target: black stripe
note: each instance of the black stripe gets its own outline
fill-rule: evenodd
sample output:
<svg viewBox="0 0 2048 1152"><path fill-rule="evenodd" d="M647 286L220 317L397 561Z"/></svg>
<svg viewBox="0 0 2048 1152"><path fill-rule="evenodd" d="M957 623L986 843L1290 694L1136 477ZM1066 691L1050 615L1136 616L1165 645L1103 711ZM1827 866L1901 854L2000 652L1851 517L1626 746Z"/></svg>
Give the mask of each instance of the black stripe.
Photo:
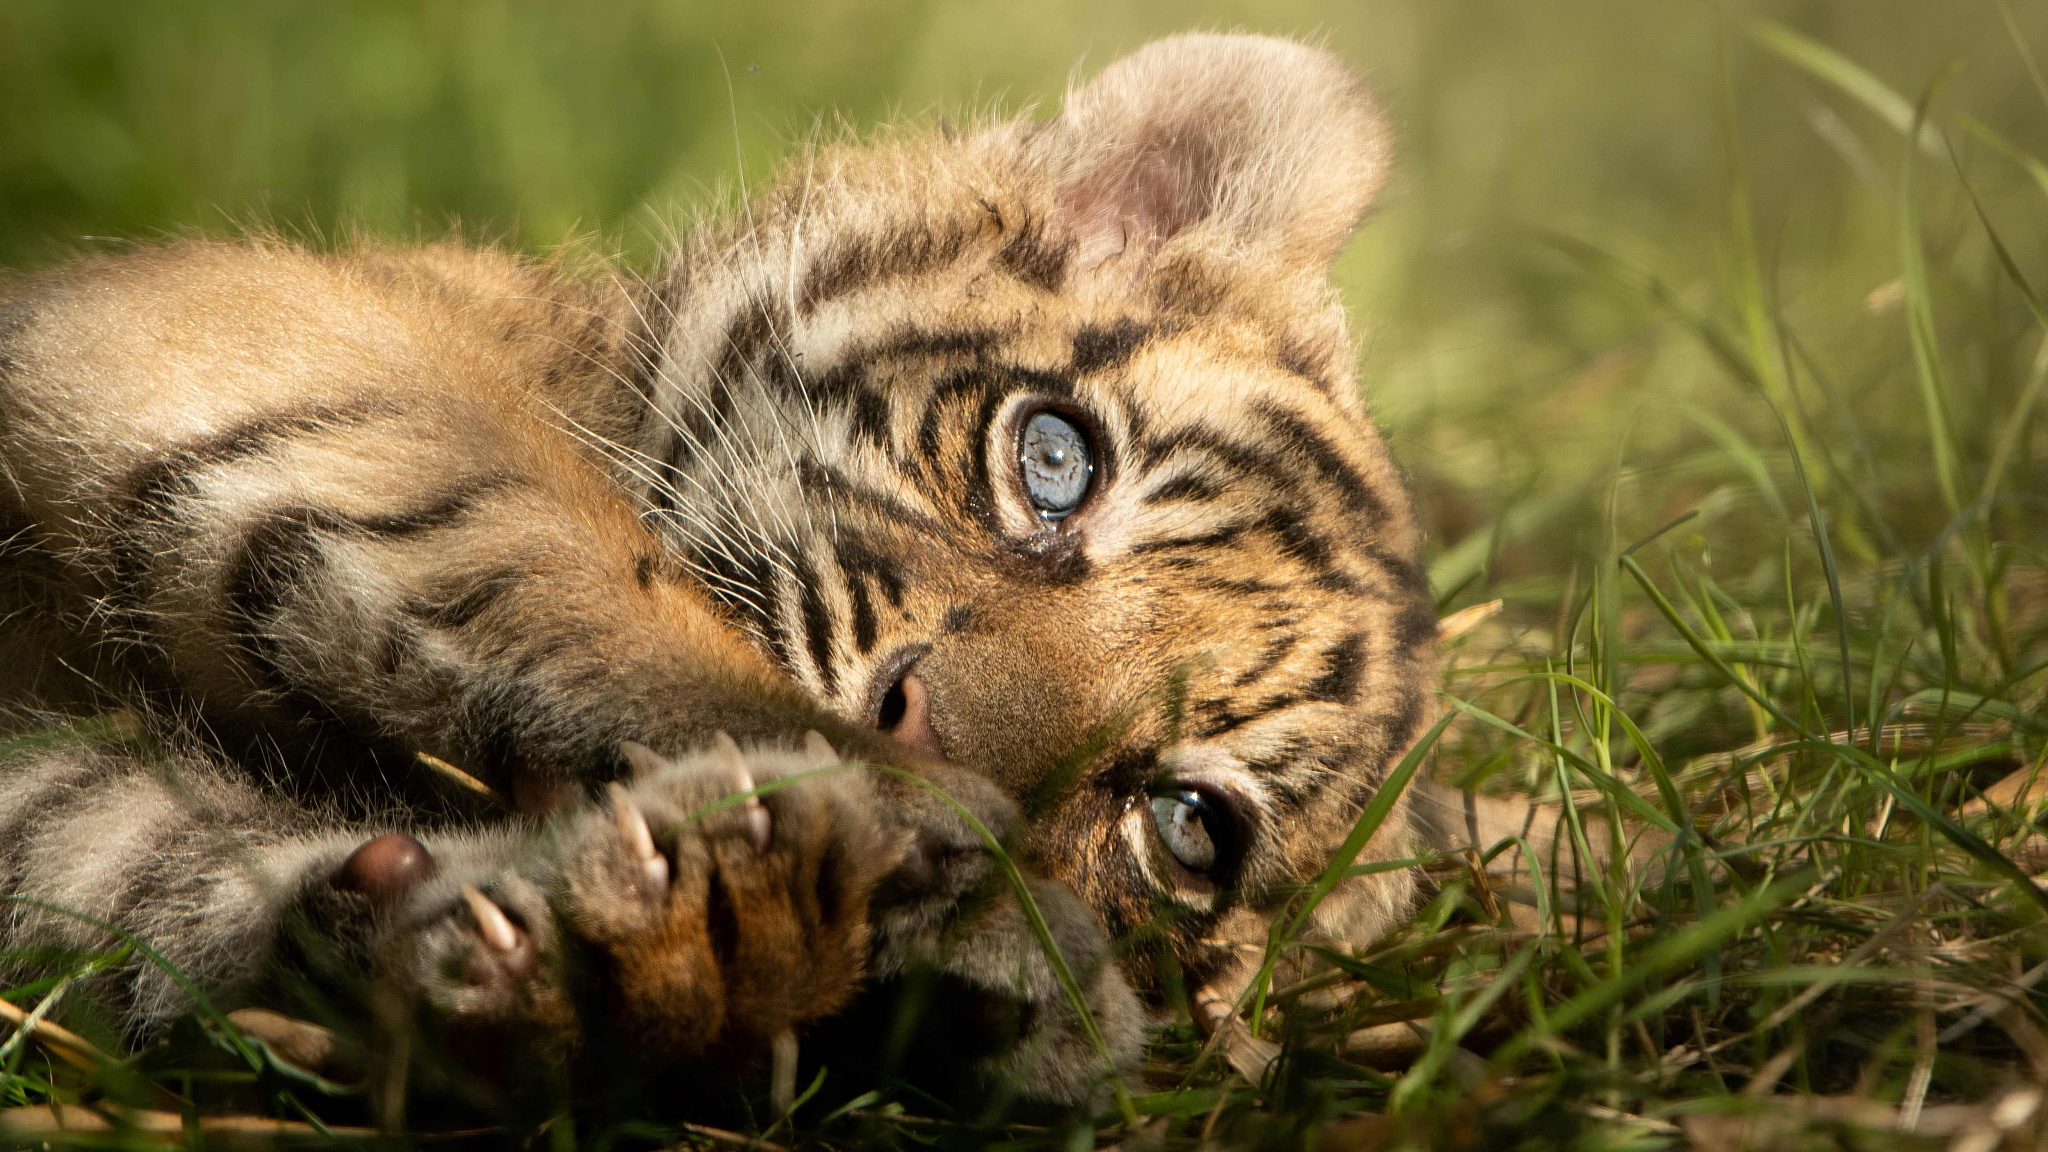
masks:
<svg viewBox="0 0 2048 1152"><path fill-rule="evenodd" d="M170 448L129 472L119 483L125 495L117 535L110 545L113 603L132 611L149 599L148 575L157 557L170 549L160 534L180 519L179 506L197 493L199 473L237 462L271 456L298 439L351 429L378 419L397 419L406 413L382 398L367 398L344 404L318 406L298 411L277 412L256 417L199 440ZM146 618L131 613L133 626L146 629Z"/></svg>
<svg viewBox="0 0 2048 1152"><path fill-rule="evenodd" d="M1074 246L1070 241L1048 237L1042 220L1027 216L1018 231L997 253L996 264L1024 283L1050 293L1058 292L1066 282Z"/></svg>
<svg viewBox="0 0 2048 1152"><path fill-rule="evenodd" d="M283 674L278 662L278 643L270 628L287 603L323 569L320 534L347 534L351 526L329 511L311 508L295 508L268 513L244 534L228 567L222 591L232 625L235 646L269 677L273 688L290 689L295 683Z"/></svg>
<svg viewBox="0 0 2048 1152"><path fill-rule="evenodd" d="M821 374L811 385L812 402L823 405L843 405L849 409L854 435L886 450L890 445L890 431L893 420L892 400L887 390L873 385L873 365L887 360L958 356L985 357L1007 334L985 326L937 332L903 324L878 341L849 350L836 365ZM932 452L924 450L920 442L921 456L895 462L908 470L934 458Z"/></svg>
<svg viewBox="0 0 2048 1152"><path fill-rule="evenodd" d="M1255 703L1242 713L1233 709L1234 700L1218 698L1206 699L1197 703L1197 710L1207 715L1207 722L1198 730L1198 736L1205 739L1220 736L1246 724L1302 703L1301 697L1283 692Z"/></svg>
<svg viewBox="0 0 2048 1152"><path fill-rule="evenodd" d="M811 263L797 293L797 315L806 317L822 305L884 280L929 273L957 261L974 232L958 225L936 229L926 222L918 222L884 235L859 235L843 238L824 255Z"/></svg>
<svg viewBox="0 0 2048 1152"><path fill-rule="evenodd" d="M856 646L863 655L871 652L877 639L878 623L875 616L869 586L871 582L880 588L891 604L900 609L902 605L903 586L900 574L893 559L868 547L851 533L841 533L834 541L835 560L848 585L852 604L852 623Z"/></svg>
<svg viewBox="0 0 2048 1152"><path fill-rule="evenodd" d="M1155 328L1125 318L1107 326L1089 325L1081 328L1072 339L1071 370L1077 376L1122 366L1148 341L1157 333Z"/></svg>
<svg viewBox="0 0 2048 1152"><path fill-rule="evenodd" d="M720 391L713 404L713 411L721 424L729 413L731 403L730 388L757 364L764 349L779 333L782 308L778 303L760 296L749 298L728 323L722 339L714 384Z"/></svg>
<svg viewBox="0 0 2048 1152"><path fill-rule="evenodd" d="M888 359L954 355L981 355L990 351L1009 335L1007 331L986 327L973 327L942 331L933 331L906 324L895 328L874 344L864 345L848 352L841 363L859 362L870 365Z"/></svg>
<svg viewBox="0 0 2048 1152"><path fill-rule="evenodd" d="M715 430L728 422L733 408L733 389L744 379L750 377L762 347L773 335L775 314L768 302L757 296L748 298L733 314L722 333L711 375L706 382L709 394L705 403L690 405L684 421L690 451L713 442Z"/></svg>
<svg viewBox="0 0 2048 1152"><path fill-rule="evenodd" d="M1365 637L1354 632L1323 653L1324 671L1304 689L1306 699L1345 705L1355 703L1365 663Z"/></svg>
<svg viewBox="0 0 2048 1152"><path fill-rule="evenodd" d="M1123 441L1127 444L1140 444L1148 439L1151 422L1150 401L1140 402L1128 389L1118 388L1111 392L1124 427Z"/></svg>
<svg viewBox="0 0 2048 1152"><path fill-rule="evenodd" d="M1061 372L1041 370L1015 364L1001 363L992 366L997 370L1006 374L1025 390L1058 399L1073 400L1075 393L1075 382L1072 376Z"/></svg>
<svg viewBox="0 0 2048 1152"><path fill-rule="evenodd" d="M1313 788L1317 789L1325 773L1304 771L1304 742L1297 738L1287 740L1269 755L1246 761L1246 771L1265 777L1262 784L1275 809L1282 811L1299 811ZM1319 767L1327 767L1326 758L1318 757L1312 762Z"/></svg>
<svg viewBox="0 0 2048 1152"><path fill-rule="evenodd" d="M878 448L886 450L890 444L891 405L884 394L863 384L854 394L851 410L852 431L857 439L864 439Z"/></svg>
<svg viewBox="0 0 2048 1152"><path fill-rule="evenodd" d="M1274 583L1254 578L1233 578L1204 573L1189 576L1189 587L1207 591L1221 592L1237 596L1256 595L1290 590L1290 585Z"/></svg>
<svg viewBox="0 0 2048 1152"><path fill-rule="evenodd" d="M493 473L459 482L449 491L414 510L352 519L330 509L310 507L283 508L264 513L245 531L228 565L222 588L237 647L268 672L277 673L277 642L270 629L285 606L325 569L322 536L362 539L402 539L461 523L485 496L517 481L514 477ZM446 608L426 614L465 623L482 610L473 591ZM280 676L276 687L290 687L288 679Z"/></svg>
<svg viewBox="0 0 2048 1152"><path fill-rule="evenodd" d="M453 526L466 519L486 497L523 482L523 478L510 473L494 472L457 480L430 502L406 511L351 519L347 521L356 532L380 538L402 538Z"/></svg>
<svg viewBox="0 0 2048 1152"><path fill-rule="evenodd" d="M1438 619L1429 600L1410 600L1401 610L1396 623L1396 640L1403 651L1411 652L1437 643L1439 636Z"/></svg>
<svg viewBox="0 0 2048 1152"><path fill-rule="evenodd" d="M866 441L884 450L889 446L892 408L888 394L872 385L868 360L848 358L813 380L810 388L811 402L821 408L842 407L849 411L853 435L856 441Z"/></svg>
<svg viewBox="0 0 2048 1152"><path fill-rule="evenodd" d="M997 501L989 464L991 453L983 447L989 443L994 421L1003 401L1003 394L992 386L982 396L965 449L969 482L966 497L966 508L986 530L997 531L999 523Z"/></svg>
<svg viewBox="0 0 2048 1152"><path fill-rule="evenodd" d="M1292 334L1283 332L1274 337L1276 362L1289 373L1301 378L1327 396L1333 391L1332 383L1324 367L1331 358Z"/></svg>
<svg viewBox="0 0 2048 1152"><path fill-rule="evenodd" d="M47 761L27 753L5 765L8 775L45 774L35 789L0 814L0 878L6 881L0 892L15 890L29 863L29 851L39 843L30 831L52 827L63 819L65 813L89 801L114 778L130 776L133 764L118 755L96 750L46 753Z"/></svg>
<svg viewBox="0 0 2048 1152"><path fill-rule="evenodd" d="M1178 502L1202 503L1212 501L1223 494L1223 490L1208 479L1191 473L1184 473L1168 480L1145 493L1141 500L1142 505L1150 506Z"/></svg>
<svg viewBox="0 0 2048 1152"><path fill-rule="evenodd" d="M742 560L741 569L752 588L758 589L757 595L760 605L759 614L764 642L785 668L793 666L787 631L777 592L781 585L773 565L765 555L748 555Z"/></svg>
<svg viewBox="0 0 2048 1152"><path fill-rule="evenodd" d="M1206 454L1241 474L1255 474L1277 493L1298 492L1300 485L1298 470L1275 456L1246 444L1207 425L1195 423L1182 426L1156 437L1135 438L1131 441L1132 455L1145 472L1155 469L1180 452L1190 450Z"/></svg>
<svg viewBox="0 0 2048 1152"><path fill-rule="evenodd" d="M1393 710L1384 720L1382 726L1388 741L1385 754L1370 774L1375 789L1384 782L1395 758L1405 753L1412 742L1417 738L1426 703L1426 694L1416 682L1401 684L1397 702Z"/></svg>
<svg viewBox="0 0 2048 1152"><path fill-rule="evenodd" d="M1296 634L1288 633L1269 639L1256 662L1244 672L1231 681L1233 687L1245 687L1264 677L1295 647L1299 639Z"/></svg>
<svg viewBox="0 0 2048 1152"><path fill-rule="evenodd" d="M781 621L775 609L773 568L767 558L756 554L735 558L718 549L694 550L691 558L699 570L707 574L704 585L721 602L751 621L767 646L787 663Z"/></svg>
<svg viewBox="0 0 2048 1152"><path fill-rule="evenodd" d="M657 513L672 513L678 509L676 495L680 492L684 477L678 466L684 455L683 437L671 427L665 434L668 439L667 449L662 457L651 462L650 466L655 475L648 482L648 501Z"/></svg>
<svg viewBox="0 0 2048 1152"><path fill-rule="evenodd" d="M487 611L502 597L533 578L532 568L523 566L505 566L474 575L407 602L403 610L408 614L439 629L463 629Z"/></svg>
<svg viewBox="0 0 2048 1152"><path fill-rule="evenodd" d="M949 403L959 397L979 391L985 393L993 391L993 385L978 370L964 369L949 373L934 384L927 396L919 418L915 439L917 456L911 464L928 477L932 466L938 461L940 454L941 418Z"/></svg>
<svg viewBox="0 0 2048 1152"><path fill-rule="evenodd" d="M339 405L320 406L301 411L273 413L251 419L198 441L170 448L155 459L131 471L122 482L130 514L157 519L167 518L171 507L194 490L196 473L244 459L270 454L290 441L317 433L346 430L380 418L396 418L405 414L380 397Z"/></svg>
<svg viewBox="0 0 2048 1152"><path fill-rule="evenodd" d="M806 456L798 461L800 486L806 494L829 492L833 501L873 513L900 524L933 535L942 534L946 528L928 514L907 504L894 492L855 482L842 471Z"/></svg>
<svg viewBox="0 0 2048 1152"><path fill-rule="evenodd" d="M808 653L819 679L822 693L829 696L837 690L837 673L833 654L831 621L824 601L819 574L800 552L795 558L795 577L798 587L800 618Z"/></svg>
<svg viewBox="0 0 2048 1152"><path fill-rule="evenodd" d="M1184 549L1199 549L1229 546L1242 536L1247 526L1241 523L1229 523L1199 534L1162 538L1140 542L1131 546L1129 551L1134 554L1145 554Z"/></svg>
<svg viewBox="0 0 2048 1152"><path fill-rule="evenodd" d="M1355 593L1359 590L1354 580L1336 568L1329 543L1319 534L1309 527L1297 511L1290 508L1272 508L1260 521L1258 526L1276 538L1283 553L1312 571L1316 585L1329 591Z"/></svg>
<svg viewBox="0 0 2048 1152"><path fill-rule="evenodd" d="M1412 597L1427 600L1433 598L1426 569L1415 559L1396 552L1378 543L1367 543L1362 549L1366 555L1387 570L1393 577L1398 587Z"/></svg>
<svg viewBox="0 0 2048 1152"><path fill-rule="evenodd" d="M848 585L851 604L851 621L856 648L860 654L866 655L872 652L877 640L877 623L867 583L863 580L855 579L849 575Z"/></svg>
<svg viewBox="0 0 2048 1152"><path fill-rule="evenodd" d="M763 350L788 326L784 307L774 299L752 295L732 314L725 327L713 369L704 383L705 395L698 402L685 405L665 463L670 471L679 475L700 449L716 442L716 431L729 422L734 406L734 388L743 380L752 380ZM788 384L795 380L787 372L770 373L770 381Z"/></svg>
<svg viewBox="0 0 2048 1152"><path fill-rule="evenodd" d="M758 375L768 391L785 399L806 404L812 403L807 382L785 340L779 334L763 347L764 354L757 365Z"/></svg>
<svg viewBox="0 0 2048 1152"><path fill-rule="evenodd" d="M1320 792L1329 774L1326 770L1336 766L1338 753L1319 740L1295 732L1261 755L1244 759L1243 767L1252 774L1269 776L1261 782L1268 795L1274 799L1276 808L1299 808L1310 792Z"/></svg>
<svg viewBox="0 0 2048 1152"><path fill-rule="evenodd" d="M1368 512L1375 521L1385 516L1385 504L1363 478L1322 435L1296 415L1264 401L1252 403L1252 409L1293 453L1307 460L1324 480L1338 490L1348 510Z"/></svg>

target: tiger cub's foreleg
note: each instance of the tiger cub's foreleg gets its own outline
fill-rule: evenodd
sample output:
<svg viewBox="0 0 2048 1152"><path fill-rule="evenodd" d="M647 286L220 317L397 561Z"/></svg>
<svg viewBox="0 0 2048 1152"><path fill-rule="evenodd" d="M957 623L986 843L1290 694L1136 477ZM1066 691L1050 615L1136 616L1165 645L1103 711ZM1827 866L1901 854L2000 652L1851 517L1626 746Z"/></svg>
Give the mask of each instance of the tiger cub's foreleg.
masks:
<svg viewBox="0 0 2048 1152"><path fill-rule="evenodd" d="M363 830L324 825L305 810L254 788L246 779L196 757L144 759L117 748L75 745L12 757L0 766L0 898L0 949L17 975L61 967L65 960L118 949L125 941L107 925L153 948L168 968L132 951L125 964L96 977L98 998L116 1013L132 1039L147 1037L194 1006L172 969L201 989L230 998L254 988L272 961L282 917L311 878L333 875L364 837ZM362 924L336 922L329 931L339 947L355 950ZM488 837L463 850L488 851Z"/></svg>
<svg viewBox="0 0 2048 1152"><path fill-rule="evenodd" d="M808 748L757 748L748 756L729 743L674 761L645 752L634 780L613 787L605 803L573 803L537 829L460 833L329 825L199 758L148 759L105 748L71 748L12 762L0 779L0 885L10 895L0 945L17 957L104 953L128 938L150 946L99 977L99 991L142 1037L195 1007L186 988L197 987L222 1012L257 1006L321 1023L371 1055L373 1081L402 1091L406 1082L491 1105L516 1105L521 1090L592 1054L644 1068L674 1068L710 1056L745 1057L766 1051L775 1036L836 1009L851 994L866 953L868 892L895 857L872 823L865 779L815 742ZM775 789L752 801L734 795L757 784Z"/></svg>

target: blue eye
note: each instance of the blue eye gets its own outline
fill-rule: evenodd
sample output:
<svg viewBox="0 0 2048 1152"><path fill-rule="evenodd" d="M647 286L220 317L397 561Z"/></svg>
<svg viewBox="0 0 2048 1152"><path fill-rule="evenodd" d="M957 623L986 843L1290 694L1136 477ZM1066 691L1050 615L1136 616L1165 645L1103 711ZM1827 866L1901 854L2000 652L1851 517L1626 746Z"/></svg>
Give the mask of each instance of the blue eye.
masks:
<svg viewBox="0 0 2048 1152"><path fill-rule="evenodd" d="M1150 806L1161 837L1176 860L1191 872L1203 875L1217 864L1219 836L1212 831L1211 825L1216 818L1205 796L1195 791L1180 791L1169 795L1153 797Z"/></svg>
<svg viewBox="0 0 2048 1152"><path fill-rule="evenodd" d="M1249 840L1249 827L1237 799L1224 790L1198 784L1168 784L1151 797L1149 807L1162 843L1182 868L1220 884L1233 883Z"/></svg>
<svg viewBox="0 0 2048 1152"><path fill-rule="evenodd" d="M1075 511L1088 495L1094 472L1093 452L1085 432L1078 423L1053 411L1041 411L1028 418L1021 437L1019 461L1027 494L1043 520L1058 521Z"/></svg>

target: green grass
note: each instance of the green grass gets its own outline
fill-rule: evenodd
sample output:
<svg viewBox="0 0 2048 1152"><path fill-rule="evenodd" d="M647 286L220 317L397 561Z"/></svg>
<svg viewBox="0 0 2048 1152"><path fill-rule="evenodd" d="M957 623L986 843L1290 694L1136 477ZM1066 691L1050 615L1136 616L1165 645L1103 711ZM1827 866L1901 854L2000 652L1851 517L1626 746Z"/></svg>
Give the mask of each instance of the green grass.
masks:
<svg viewBox="0 0 2048 1152"><path fill-rule="evenodd" d="M903 1095L801 1110L777 1143L870 1146L1470 1148L2033 1147L2048 1121L2022 1094L2048 1084L2048 995L2032 976L2048 960L2046 782L2020 803L1992 785L2048 770L2048 161L2048 19L2034 6L1825 3L1730 7L1419 1L1368 6L1045 7L1028 22L952 4L757 9L716 18L637 3L574 15L479 4L211 8L123 15L31 2L0 13L0 161L0 257L34 263L81 235L135 235L262 212L308 226L433 231L451 214L537 247L590 228L643 257L660 234L644 207L693 200L741 163L752 180L815 109L841 106L857 121L1009 87L1012 99L1051 96L1069 64L1192 22L1325 30L1389 95L1403 144L1390 204L1338 267L1365 334L1362 383L1412 477L1431 532L1430 569L1446 613L1501 598L1505 611L1449 644L1444 727L1418 771L1493 793L1575 801L1548 811L1587 852L1622 828L1662 830L1656 868L1570 868L1568 854L1511 890L1463 856L1427 860L1434 893L1407 927L1321 975L1247 996L1245 1022L1275 1049L1210 1046L1188 1022L1162 1033L1131 1089L1130 1111L1079 1128L979 1130ZM323 1108L318 1086L283 1081L258 1051L86 1077L42 1044L0 1048L0 1105L94 1090L171 1109L198 1092L288 1118ZM68 986L49 981L6 993L28 1007Z"/></svg>

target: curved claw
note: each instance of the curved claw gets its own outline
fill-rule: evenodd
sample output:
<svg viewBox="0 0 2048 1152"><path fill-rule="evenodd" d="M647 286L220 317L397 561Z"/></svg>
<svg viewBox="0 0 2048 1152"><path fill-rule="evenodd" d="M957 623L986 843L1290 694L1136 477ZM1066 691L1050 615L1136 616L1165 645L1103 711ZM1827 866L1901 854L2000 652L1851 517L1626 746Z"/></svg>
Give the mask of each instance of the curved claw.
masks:
<svg viewBox="0 0 2048 1152"><path fill-rule="evenodd" d="M792 1030L784 1029L776 1034L772 1041L771 1052L772 1056L770 1094L771 1114L777 1117L785 1116L794 1104L797 1066L799 1052L797 1038Z"/></svg>
<svg viewBox="0 0 2048 1152"><path fill-rule="evenodd" d="M751 793L756 785L743 753L735 741L723 730L714 733L714 747L735 781L737 791ZM757 851L767 850L772 837L772 818L758 796L748 795L743 803L753 843Z"/></svg>
<svg viewBox="0 0 2048 1152"><path fill-rule="evenodd" d="M804 749L807 757L814 768L832 767L842 763L840 756L825 737L814 728L805 732Z"/></svg>
<svg viewBox="0 0 2048 1152"><path fill-rule="evenodd" d="M631 740L622 740L619 744L619 749L633 771L635 779L643 779L670 767L670 761L645 745Z"/></svg>
<svg viewBox="0 0 2048 1152"><path fill-rule="evenodd" d="M463 884L460 890L477 923L480 935L485 942L496 951L509 954L517 951L520 945L520 931L496 904L474 886Z"/></svg>
<svg viewBox="0 0 2048 1152"><path fill-rule="evenodd" d="M623 786L613 783L609 788L614 810L614 815L621 838L650 881L661 891L666 891L670 875L668 860L656 848L646 819Z"/></svg>
<svg viewBox="0 0 2048 1152"><path fill-rule="evenodd" d="M460 891L476 923L479 935L499 971L516 980L522 980L532 974L537 957L536 947L529 934L513 922L497 904L475 887L465 884ZM472 955L469 971L472 982L483 984L494 978L481 953Z"/></svg>

